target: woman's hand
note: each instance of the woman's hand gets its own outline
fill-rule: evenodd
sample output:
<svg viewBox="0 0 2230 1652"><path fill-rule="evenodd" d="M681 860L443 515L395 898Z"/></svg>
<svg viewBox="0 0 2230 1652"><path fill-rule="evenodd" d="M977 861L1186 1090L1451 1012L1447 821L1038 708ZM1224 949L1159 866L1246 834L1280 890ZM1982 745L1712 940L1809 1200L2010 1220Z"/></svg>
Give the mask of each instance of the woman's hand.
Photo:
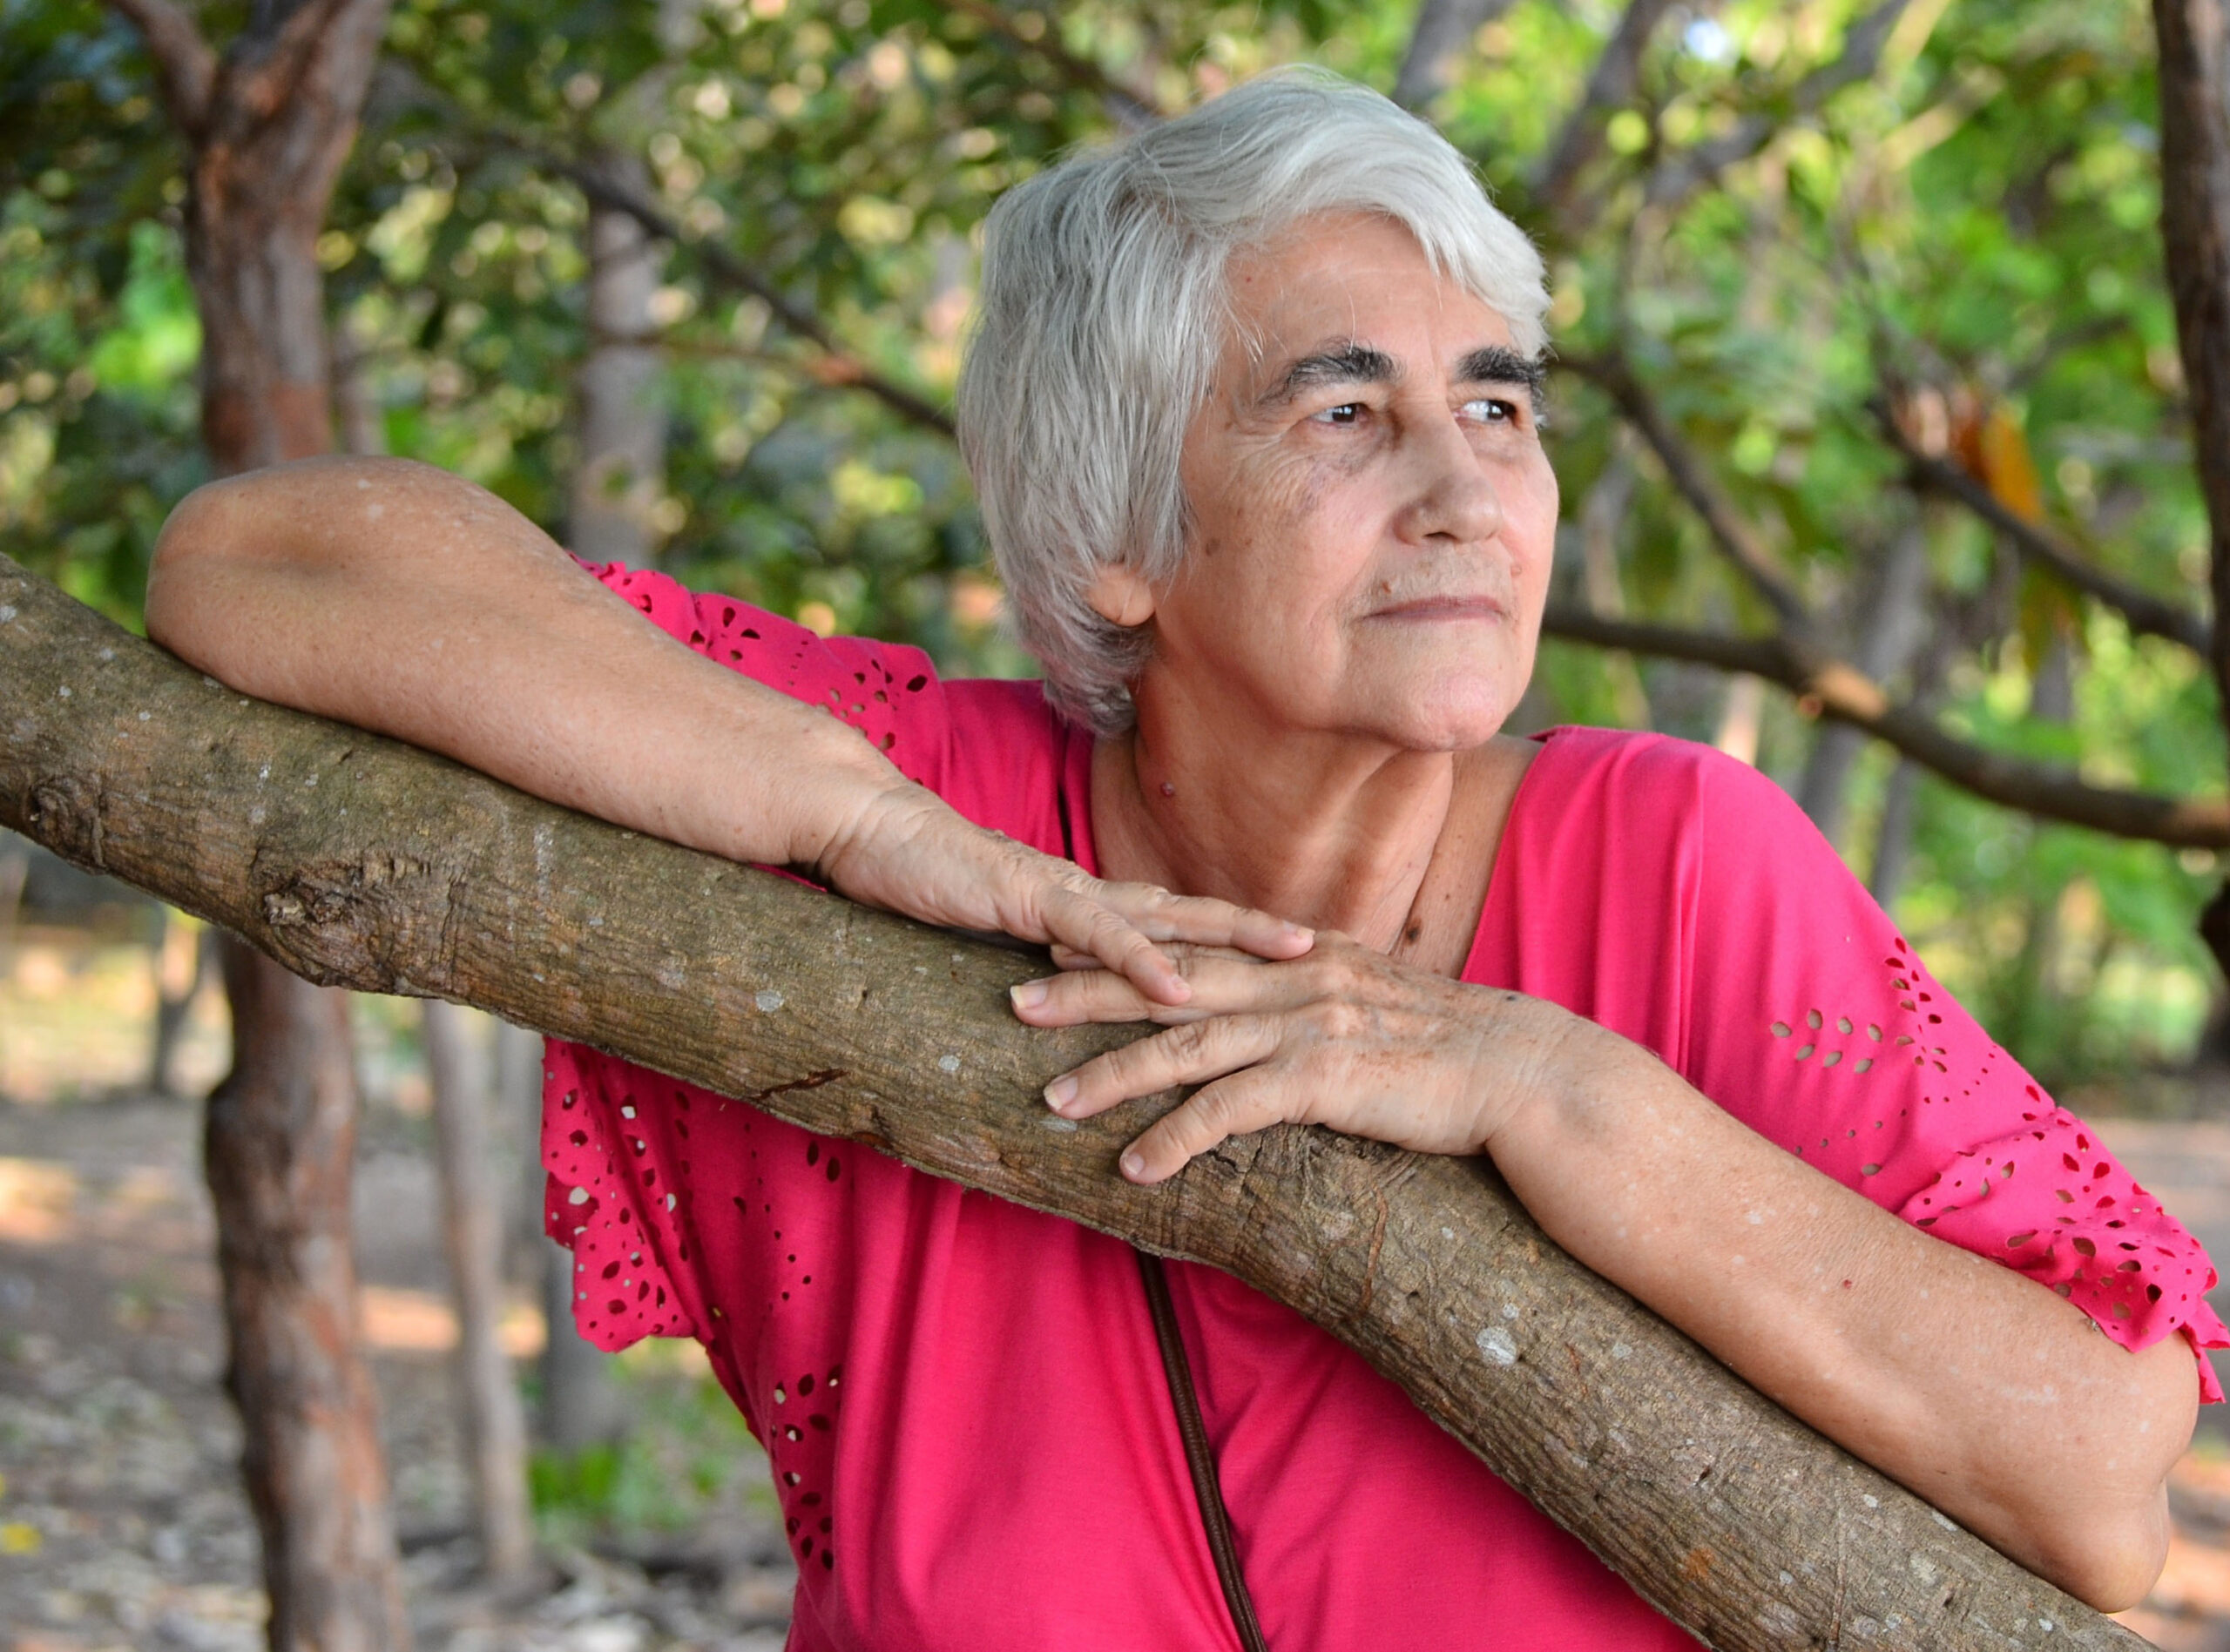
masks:
<svg viewBox="0 0 2230 1652"><path fill-rule="evenodd" d="M1150 1000L1129 981L1102 969L1080 968L1012 989L1017 1015L1034 1026L1152 1020L1171 1029L1096 1058L1046 1087L1047 1103L1065 1117L1088 1117L1128 1100L1187 1083L1204 1086L1135 1141L1121 1156L1124 1175L1141 1183L1158 1183L1226 1137L1281 1122L1315 1123L1422 1151L1454 1154L1485 1151L1505 1121L1550 1082L1578 1020L1545 1001L1452 981L1397 961L1334 932L1321 932L1307 957L1267 963L1225 949L1173 948L1192 994L1183 1005Z"/></svg>
<svg viewBox="0 0 2230 1652"><path fill-rule="evenodd" d="M1060 960L1091 962L1091 975L1119 989L1142 1011L1186 1005L1193 993L1168 943L1230 948L1229 956L1288 961L1310 950L1313 932L1264 913L1211 898L1179 896L1151 884L1107 882L1090 876L1077 866L973 825L923 787L900 782L877 786L811 859L832 886L853 899L950 928L994 930L1053 947Z"/></svg>

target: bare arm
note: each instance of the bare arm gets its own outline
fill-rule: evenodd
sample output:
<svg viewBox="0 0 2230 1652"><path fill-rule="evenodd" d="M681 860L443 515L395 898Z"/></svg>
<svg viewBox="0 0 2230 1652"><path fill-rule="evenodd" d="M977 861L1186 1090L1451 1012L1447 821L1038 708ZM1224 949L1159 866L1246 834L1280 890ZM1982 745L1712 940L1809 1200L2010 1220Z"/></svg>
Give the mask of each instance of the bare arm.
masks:
<svg viewBox="0 0 2230 1652"><path fill-rule="evenodd" d="M2082 1311L2036 1282L1923 1232L1751 1130L1644 1049L1551 1002L1439 978L1328 932L1308 959L1271 968L1215 955L1186 958L1195 995L1184 1007L1154 1006L1104 970L1080 970L1015 990L1018 1014L1037 1026L1146 1018L1172 1029L1097 1058L1048 1089L1055 1109L1077 1117L1178 1084L1205 1084L1132 1144L1123 1167L1136 1180L1158 1183L1228 1136L1281 1120L1317 1123L1429 1152L1489 1152L1517 1197L1559 1245L1692 1336L1761 1392L1938 1507L2014 1559L2103 1610L2135 1604L2160 1572L2168 1538L2165 1476L2190 1439L2198 1399L2193 1354L2180 1335L2134 1354L2106 1338Z"/></svg>
<svg viewBox="0 0 2230 1652"><path fill-rule="evenodd" d="M552 540L491 494L436 468L395 460L326 459L278 467L206 486L179 506L159 540L146 607L150 637L232 687L439 751L536 794L636 829L740 860L812 866L852 897L937 922L1059 941L1096 955L1165 1002L1187 991L1152 941L1216 936L1274 957L1307 949L1307 934L1257 913L1098 880L970 825L901 773L847 725L700 657L653 627L575 564Z"/></svg>

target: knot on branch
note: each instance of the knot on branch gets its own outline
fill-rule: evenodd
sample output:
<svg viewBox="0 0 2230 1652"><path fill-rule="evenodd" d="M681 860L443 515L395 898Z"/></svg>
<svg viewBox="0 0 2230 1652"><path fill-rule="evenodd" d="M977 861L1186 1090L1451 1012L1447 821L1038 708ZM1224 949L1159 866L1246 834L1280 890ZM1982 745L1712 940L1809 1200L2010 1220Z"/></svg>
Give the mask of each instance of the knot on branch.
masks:
<svg viewBox="0 0 2230 1652"><path fill-rule="evenodd" d="M404 990L401 977L387 960L421 954L411 932L422 930L430 918L437 927L449 905L446 898L429 902L419 886L436 873L430 862L416 857L374 850L350 857L311 861L294 868L260 896L260 911L267 932L263 943L297 974L321 986L344 985L361 990Z"/></svg>
<svg viewBox="0 0 2230 1652"><path fill-rule="evenodd" d="M103 789L97 777L62 776L41 779L31 786L26 823L31 833L58 855L84 868L104 873L108 870L105 857Z"/></svg>

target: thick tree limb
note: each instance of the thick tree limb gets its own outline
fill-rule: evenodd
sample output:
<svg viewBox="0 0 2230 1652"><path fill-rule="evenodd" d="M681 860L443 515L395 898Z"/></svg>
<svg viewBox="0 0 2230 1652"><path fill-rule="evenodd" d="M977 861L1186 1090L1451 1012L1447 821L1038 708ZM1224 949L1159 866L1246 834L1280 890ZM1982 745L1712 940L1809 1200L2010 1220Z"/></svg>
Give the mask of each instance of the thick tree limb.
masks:
<svg viewBox="0 0 2230 1652"><path fill-rule="evenodd" d="M156 68L159 87L172 124L192 142L199 136L207 114L211 87L217 71L217 57L186 13L172 0L108 0L109 7L131 23L140 33Z"/></svg>
<svg viewBox="0 0 2230 1652"><path fill-rule="evenodd" d="M2005 507L1989 489L1962 468L1922 450L1883 410L1880 422L1887 438L1906 460L1909 480L1916 489L1957 501L1997 531L2021 554L2071 586L2121 613L2133 631L2157 636L2192 649L2212 659L2213 625L2202 616L2169 599L2153 595L2096 566L2048 528L2024 519Z"/></svg>
<svg viewBox="0 0 2230 1652"><path fill-rule="evenodd" d="M2190 847L2230 848L2230 799L2186 799L2093 786L2064 771L1985 749L1946 732L1927 714L1894 703L1883 689L1849 663L1784 637L1747 637L1608 618L1571 607L1552 606L1544 618L1544 633L1583 644L1754 675L1782 686L1822 715L1870 733L1936 773L1982 798L2038 816L2130 839Z"/></svg>
<svg viewBox="0 0 2230 1652"><path fill-rule="evenodd" d="M244 699L186 669L0 560L0 819L84 866L117 875L242 933L312 980L475 1002L557 1036L584 1040L990 1193L1234 1273L1347 1339L1501 1474L1713 1646L1754 1651L1849 1643L1964 1652L2139 1647L2139 1640L2031 1576L1758 1397L1693 1345L1555 1248L1479 1162L1419 1156L1317 1130L1283 1128L1225 1144L1163 1188L1135 1188L1112 1169L1144 1104L1077 1125L1049 1116L1037 1095L1044 1077L1132 1035L1128 1029L1029 1030L1005 1012L1004 988L1041 965L552 807L396 743Z"/></svg>

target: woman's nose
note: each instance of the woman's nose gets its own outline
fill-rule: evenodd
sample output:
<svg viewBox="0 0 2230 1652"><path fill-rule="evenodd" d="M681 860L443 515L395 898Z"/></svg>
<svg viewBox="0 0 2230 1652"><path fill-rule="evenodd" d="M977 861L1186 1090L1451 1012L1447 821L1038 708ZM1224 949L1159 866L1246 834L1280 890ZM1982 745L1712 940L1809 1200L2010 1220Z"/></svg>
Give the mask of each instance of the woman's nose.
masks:
<svg viewBox="0 0 2230 1652"><path fill-rule="evenodd" d="M1458 421L1449 416L1414 433L1407 445L1411 448L1410 501L1402 510L1399 529L1403 537L1421 543L1432 537L1445 537L1461 543L1482 543L1494 537L1503 525L1504 516L1499 496Z"/></svg>

